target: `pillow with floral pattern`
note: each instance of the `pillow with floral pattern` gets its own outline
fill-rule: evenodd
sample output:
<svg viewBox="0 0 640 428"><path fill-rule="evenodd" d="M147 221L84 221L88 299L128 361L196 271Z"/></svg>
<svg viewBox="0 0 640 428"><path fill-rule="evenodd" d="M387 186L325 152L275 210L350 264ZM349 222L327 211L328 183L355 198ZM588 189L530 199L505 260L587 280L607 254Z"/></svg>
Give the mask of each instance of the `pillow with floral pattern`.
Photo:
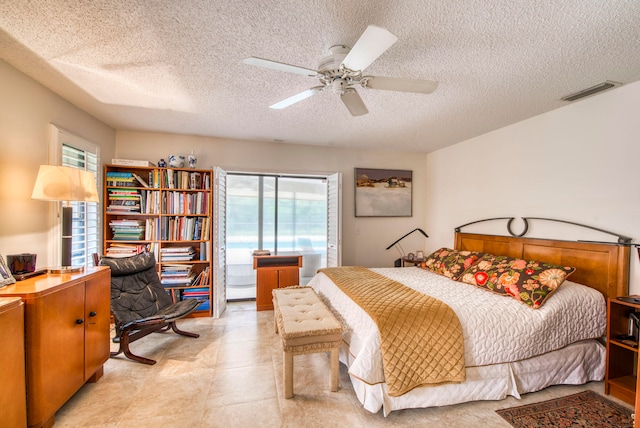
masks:
<svg viewBox="0 0 640 428"><path fill-rule="evenodd" d="M425 261L420 264L422 268L447 277L457 281L461 274L479 260L484 254L470 251L462 251L445 248L441 248L428 256Z"/></svg>
<svg viewBox="0 0 640 428"><path fill-rule="evenodd" d="M530 261L503 256L486 255L461 275L462 282L478 286L499 294L510 296L534 309L539 308L564 281L576 269L572 267L566 267L530 260Z"/></svg>

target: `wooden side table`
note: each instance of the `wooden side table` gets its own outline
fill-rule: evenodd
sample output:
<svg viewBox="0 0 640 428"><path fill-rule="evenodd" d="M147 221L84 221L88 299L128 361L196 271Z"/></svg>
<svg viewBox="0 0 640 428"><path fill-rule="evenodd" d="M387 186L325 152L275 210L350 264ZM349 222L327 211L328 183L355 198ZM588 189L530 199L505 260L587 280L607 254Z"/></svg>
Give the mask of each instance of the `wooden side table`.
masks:
<svg viewBox="0 0 640 428"><path fill-rule="evenodd" d="M302 266L302 255L295 253L279 253L279 254L263 256L254 256L254 261L253 266L256 271L256 307L257 311L268 310L273 310L272 290L278 288L282 288L294 285L299 285L300 281L299 271Z"/></svg>
<svg viewBox="0 0 640 428"><path fill-rule="evenodd" d="M0 378L3 384L0 390L0 402L3 406L0 410L0 426L7 427L27 427L26 392L25 366L24 329L24 304L20 297L0 297L0 343L2 343L2 352L0 352Z"/></svg>
<svg viewBox="0 0 640 428"><path fill-rule="evenodd" d="M629 312L640 312L640 304L622 301L616 298L608 298L607 346L606 361L605 394L610 394L632 405L636 403L636 386L637 382L636 369L636 364L638 352L638 343L633 339L625 337L629 331Z"/></svg>
<svg viewBox="0 0 640 428"><path fill-rule="evenodd" d="M33 277L0 289L0 297L19 297L24 304L25 358L21 363L26 367L27 427L51 427L55 422L55 412L86 382L95 382L102 376L104 363L109 359L110 343L110 270L106 266L87 269L84 273L50 274Z"/></svg>
<svg viewBox="0 0 640 428"><path fill-rule="evenodd" d="M417 259L415 258L411 259L405 256L406 257L402 257L402 267L409 266L413 266L421 264L425 259L423 258Z"/></svg>

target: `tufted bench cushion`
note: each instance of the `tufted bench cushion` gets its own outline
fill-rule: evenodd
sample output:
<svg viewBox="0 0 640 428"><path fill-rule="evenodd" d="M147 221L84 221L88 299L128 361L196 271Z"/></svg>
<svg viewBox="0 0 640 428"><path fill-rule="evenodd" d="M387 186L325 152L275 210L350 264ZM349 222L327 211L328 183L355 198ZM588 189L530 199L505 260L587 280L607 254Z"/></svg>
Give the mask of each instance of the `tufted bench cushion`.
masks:
<svg viewBox="0 0 640 428"><path fill-rule="evenodd" d="M280 334L284 355L284 366L285 398L291 398L293 394L293 355L321 352L331 352L331 390L335 392L338 388L339 365L338 358L338 352L342 342L343 327L323 303L311 287L296 287L279 288L272 291L274 307L274 318L276 331Z"/></svg>

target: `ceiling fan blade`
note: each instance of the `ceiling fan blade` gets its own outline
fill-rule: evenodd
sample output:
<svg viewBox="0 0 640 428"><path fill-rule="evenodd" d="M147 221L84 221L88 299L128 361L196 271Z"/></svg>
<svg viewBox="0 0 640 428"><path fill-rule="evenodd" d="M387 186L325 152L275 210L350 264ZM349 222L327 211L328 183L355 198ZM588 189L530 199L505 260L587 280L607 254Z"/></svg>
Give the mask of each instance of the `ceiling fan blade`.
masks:
<svg viewBox="0 0 640 428"><path fill-rule="evenodd" d="M317 86L292 96L288 98L270 106L271 109L282 109L287 107L298 102L308 98L320 92L324 89L324 86Z"/></svg>
<svg viewBox="0 0 640 428"><path fill-rule="evenodd" d="M298 74L310 77L315 77L318 75L317 71L305 68L292 65L269 60L256 57L250 57L243 60L242 62L249 65L281 71Z"/></svg>
<svg viewBox="0 0 640 428"><path fill-rule="evenodd" d="M438 87L438 82L434 81L398 78L389 77L367 76L362 79L364 87L375 89L426 94L432 93Z"/></svg>
<svg viewBox="0 0 640 428"><path fill-rule="evenodd" d="M360 71L365 69L391 46L397 41L397 37L384 28L369 25L343 61L342 65L351 70Z"/></svg>
<svg viewBox="0 0 640 428"><path fill-rule="evenodd" d="M344 93L340 95L341 99L345 105L349 110L352 116L358 116L363 115L368 113L368 109L367 109L357 91L352 88L348 88Z"/></svg>

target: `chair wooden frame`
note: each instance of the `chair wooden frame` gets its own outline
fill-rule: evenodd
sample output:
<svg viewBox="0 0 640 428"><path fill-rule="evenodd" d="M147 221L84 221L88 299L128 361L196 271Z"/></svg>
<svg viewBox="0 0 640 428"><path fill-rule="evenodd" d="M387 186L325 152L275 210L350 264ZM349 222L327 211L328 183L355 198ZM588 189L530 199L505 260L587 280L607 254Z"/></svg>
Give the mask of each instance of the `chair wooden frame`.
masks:
<svg viewBox="0 0 640 428"><path fill-rule="evenodd" d="M151 365L156 364L155 360L134 354L129 347L131 343L152 333L166 331L170 329L174 332L187 337L198 338L200 334L183 331L177 327L176 321L191 313L200 305L201 301L194 299L186 299L173 303L162 286L155 269L155 260L152 253L145 253L123 259L94 256L94 263L110 267L112 271L111 284L111 313L113 317L116 334L113 341L119 344L119 350L110 353L111 358L123 353L129 359L145 364ZM146 296L156 295L159 300L153 307L160 308L151 314L148 308L144 310L144 316L140 317L141 309L123 307L122 302L119 298L123 293L124 278L138 274L141 278L137 282L137 287L144 286ZM121 321L118 317L119 312L127 321ZM141 290L131 290L132 294Z"/></svg>

